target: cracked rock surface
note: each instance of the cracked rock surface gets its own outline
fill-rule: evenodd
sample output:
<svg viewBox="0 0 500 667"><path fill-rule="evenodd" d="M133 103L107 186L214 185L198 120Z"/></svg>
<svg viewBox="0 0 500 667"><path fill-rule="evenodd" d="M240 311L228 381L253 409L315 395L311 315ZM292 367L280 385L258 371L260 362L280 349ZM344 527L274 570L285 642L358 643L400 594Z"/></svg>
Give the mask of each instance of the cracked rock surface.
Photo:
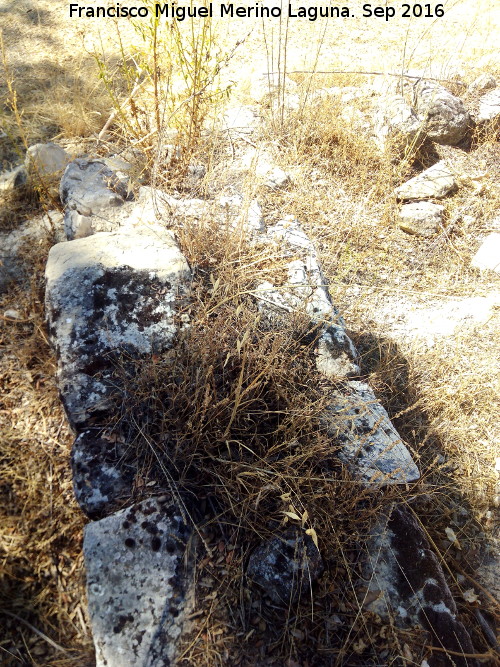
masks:
<svg viewBox="0 0 500 667"><path fill-rule="evenodd" d="M93 416L105 413L110 407L115 388L115 367L120 354L126 354L135 358L166 349L172 344L176 331L174 320L177 298L184 293L190 276L190 270L171 233L165 231L161 237L152 234L131 232L123 233L103 233L53 246L50 252L46 269L46 308L49 330L58 357L58 385L68 418L73 428L84 425Z"/></svg>
<svg viewBox="0 0 500 667"><path fill-rule="evenodd" d="M179 637L187 628L186 617L191 607L193 581L185 571L185 559L190 532L175 505L164 499L152 498L96 522L88 524L85 529L83 549L87 574L87 593L98 667L164 667L174 664Z"/></svg>
<svg viewBox="0 0 500 667"><path fill-rule="evenodd" d="M432 633L437 646L455 652L452 657L456 667L475 667L479 664L472 658L460 657L460 653L473 654L474 650L467 629L457 618L457 608L438 559L432 550L423 529L408 508L402 505L395 505L388 519L381 521L373 528L369 551L369 562L367 568L368 588L370 593L378 596L366 606L384 619L394 618L400 627L420 625ZM433 662L433 665L452 663Z"/></svg>

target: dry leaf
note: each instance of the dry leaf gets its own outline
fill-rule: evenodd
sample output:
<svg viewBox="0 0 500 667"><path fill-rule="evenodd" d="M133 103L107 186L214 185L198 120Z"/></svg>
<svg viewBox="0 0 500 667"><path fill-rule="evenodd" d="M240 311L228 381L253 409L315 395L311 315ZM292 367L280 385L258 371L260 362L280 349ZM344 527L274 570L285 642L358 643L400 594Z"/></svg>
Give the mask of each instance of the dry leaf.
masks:
<svg viewBox="0 0 500 667"><path fill-rule="evenodd" d="M318 540L316 532L313 528L312 528L305 530L306 535L309 535L312 539L317 549L318 548L319 550L318 544Z"/></svg>
<svg viewBox="0 0 500 667"><path fill-rule="evenodd" d="M300 521L300 517L295 513L294 512L290 512L284 511L283 514L290 518L294 520Z"/></svg>
<svg viewBox="0 0 500 667"><path fill-rule="evenodd" d="M463 593L463 597L465 601L470 603L474 603L478 601L478 597L475 592L473 588L470 588Z"/></svg>
<svg viewBox="0 0 500 667"><path fill-rule="evenodd" d="M308 514L307 510L305 510L301 518L301 525L302 529L304 527L309 515Z"/></svg>
<svg viewBox="0 0 500 667"><path fill-rule="evenodd" d="M461 546L455 533L451 527L447 527L446 529L445 527L445 532L448 539L459 549L461 549Z"/></svg>

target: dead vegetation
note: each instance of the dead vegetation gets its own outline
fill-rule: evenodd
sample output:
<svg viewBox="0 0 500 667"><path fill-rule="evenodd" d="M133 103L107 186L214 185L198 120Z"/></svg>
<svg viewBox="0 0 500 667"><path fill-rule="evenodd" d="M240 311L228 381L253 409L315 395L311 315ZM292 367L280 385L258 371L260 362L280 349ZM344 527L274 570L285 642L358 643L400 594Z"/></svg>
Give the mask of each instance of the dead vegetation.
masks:
<svg viewBox="0 0 500 667"><path fill-rule="evenodd" d="M366 590L359 583L361 553L373 520L399 496L396 490L374 495L360 488L336 460L318 419L331 387L312 369L311 352L314 334L299 317L278 331L264 324L252 294L256 281L269 276L279 283L280 259L267 248L256 247L206 221L206 226L183 226L176 230L184 252L196 272L192 300L186 311L190 322L174 351L134 368L127 404L110 429L133 438L144 454L135 490L138 497L157 489L179 487L183 503L193 514L200 537L196 629L185 643L180 664L195 667L273 665L299 666L420 664L429 653L424 636L387 625L364 608ZM377 154L340 116L340 107L328 102L312 108L309 103L277 124L272 116L259 140L278 152L280 164L293 174L293 186L283 192L259 193L268 224L288 214L296 215L318 246L334 303L340 306L363 358L363 370L422 469L424 478L412 488L412 508L424 525L446 569L462 617L486 665L498 661L477 618L478 609L494 629L499 606L478 583L476 573L492 535L498 537L498 375L498 308L484 325L468 326L429 345L405 338L396 343L377 312L386 299L410 299L427 305L468 295L484 296L495 288L494 278L468 267L478 241L498 210L499 192L494 182L499 158L496 136L478 136L467 158L475 163L479 181L469 178L447 204L449 225L429 241L406 236L395 226L393 190L426 155L415 155L402 166ZM0 613L5 631L0 640L3 664L92 665L92 648L86 616L81 551L82 516L73 499L68 461L71 438L54 385L55 364L44 329L42 272L48 248L41 246L25 254L33 280L2 295L0 309L1 450ZM288 609L277 609L248 584L243 573L251 549L285 523L286 511L299 517L288 522L315 533L326 568L311 597ZM85 75L83 94L76 79L57 78L61 100L45 118L36 100L23 99L30 139L83 136L102 127L110 109L95 103L96 82ZM217 169L235 147L225 144L207 154L203 143L197 145L199 161L209 167L205 183L216 180ZM351 81L333 76L315 81L314 86L362 83L359 76ZM178 174L154 172L160 183L178 183ZM22 314L19 320L1 315L13 306ZM454 149L447 155L461 168L462 153ZM5 226L14 225L11 204ZM116 127L114 138L123 141L123 131ZM147 415L147 429L136 426ZM471 587L477 596L463 597Z"/></svg>

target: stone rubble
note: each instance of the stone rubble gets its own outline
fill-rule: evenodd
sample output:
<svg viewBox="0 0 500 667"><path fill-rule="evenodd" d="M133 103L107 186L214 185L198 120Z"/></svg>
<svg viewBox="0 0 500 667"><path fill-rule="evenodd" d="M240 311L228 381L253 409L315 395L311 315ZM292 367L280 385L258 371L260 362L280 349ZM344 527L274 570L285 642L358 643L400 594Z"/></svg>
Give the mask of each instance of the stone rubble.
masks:
<svg viewBox="0 0 500 667"><path fill-rule="evenodd" d="M251 553L247 569L247 575L252 581L260 586L273 602L282 606L287 606L309 592L312 584L318 579L324 569L323 562L320 554L311 537L299 528L290 528L282 534L265 541Z"/></svg>
<svg viewBox="0 0 500 667"><path fill-rule="evenodd" d="M400 200L406 201L410 200L437 199L441 199L445 197L456 188L456 181L453 173L444 160L438 162L431 167L414 177L395 189L396 197Z"/></svg>
<svg viewBox="0 0 500 667"><path fill-rule="evenodd" d="M33 145L28 148L25 158L25 167L28 174L33 178L42 180L49 178L59 177L72 157L61 147L56 144L52 143L43 144L39 143Z"/></svg>
<svg viewBox="0 0 500 667"><path fill-rule="evenodd" d="M480 98L479 103L479 109L475 117L476 122L478 125L489 124L497 125L500 121L500 88L495 88Z"/></svg>
<svg viewBox="0 0 500 667"><path fill-rule="evenodd" d="M336 382L322 419L336 454L364 486L376 490L391 484L407 485L420 478L418 467L371 388L360 379L359 356L333 303L313 244L298 221L288 217L266 229L258 199L245 200L235 189L212 200L183 199L143 186L135 196L130 192L126 160L77 158L67 165L60 187L67 241L53 247L48 257L46 302L49 330L58 358L58 385L69 422L76 433L71 460L76 498L86 515L95 520L86 526L84 544L89 603L98 667L159 666L175 663L179 637L187 630L194 594L193 564L188 549L192 529L186 525L180 499L153 498L120 510L132 501L132 486L137 472L126 441L102 432L102 417L123 400L114 370L120 353L137 360L174 345L178 307L188 293L192 273L172 234L165 229L175 217L202 223L209 216L277 247L287 263L287 279L278 287L266 281L256 285L254 296L264 317L274 324L296 312L307 317L314 333L317 371ZM369 592L386 591L369 608L383 616L389 607L402 620L428 628L448 649L474 651L466 630L456 617L456 607L438 562L418 524L404 507L395 507L385 526L374 529L368 567ZM441 144L455 144L462 141L473 124L462 102L441 86L422 80L415 87L415 110L396 94L377 112L375 139L381 149L396 138L404 147L426 136ZM325 568L319 552L307 531L296 526L264 542L251 554L247 569L249 579L264 589L274 603L286 606L308 591ZM456 188L454 175L443 160L396 189L397 198L411 203L401 207L400 226L411 233L429 237L441 228L445 207L421 199L441 199ZM233 174L255 173L260 186L275 189L286 187L291 179L265 152L248 151ZM252 134L258 123L258 107L243 107L225 116L226 129L235 136ZM279 91L277 78L264 76L251 92L258 104L269 104ZM298 104L297 85L286 79L286 98ZM494 91L481 108L496 106ZM482 91L492 82L484 82L475 88ZM344 88L339 97L345 102Z"/></svg>
<svg viewBox="0 0 500 667"><path fill-rule="evenodd" d="M471 119L461 99L453 95L442 86L434 82L422 80L415 85L415 102L416 110L420 120L424 123L425 131L429 138L439 144L450 145L456 145L464 138L471 124Z"/></svg>
<svg viewBox="0 0 500 667"><path fill-rule="evenodd" d="M429 237L433 235L443 227L443 223L445 208L444 206L425 201L405 204L400 208L398 224L400 228L407 233L424 237Z"/></svg>
<svg viewBox="0 0 500 667"><path fill-rule="evenodd" d="M92 416L107 413L116 399L114 360L117 354L125 353L135 358L167 349L172 343L176 332L174 320L177 298L183 294L189 282L190 270L171 233L166 230L162 237L144 232L104 232L88 237L55 245L50 250L46 271L46 308L49 331L58 359L58 385L69 422L73 428L86 424Z"/></svg>
<svg viewBox="0 0 500 667"><path fill-rule="evenodd" d="M500 274L500 233L493 232L487 235L485 239L482 241L481 245L471 261L471 265L481 270L490 270Z"/></svg>

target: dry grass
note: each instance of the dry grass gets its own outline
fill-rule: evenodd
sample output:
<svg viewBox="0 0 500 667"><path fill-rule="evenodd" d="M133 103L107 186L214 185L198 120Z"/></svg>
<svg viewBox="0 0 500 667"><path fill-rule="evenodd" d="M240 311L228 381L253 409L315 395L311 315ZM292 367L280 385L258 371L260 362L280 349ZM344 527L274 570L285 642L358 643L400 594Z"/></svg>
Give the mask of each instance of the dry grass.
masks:
<svg viewBox="0 0 500 667"><path fill-rule="evenodd" d="M0 641L1 663L7 665L83 665L90 656L90 643L84 599L81 542L83 520L74 500L68 460L71 439L55 386L55 362L46 338L43 307L43 272L48 246L37 248L36 264L31 266L31 284L14 289L0 300L0 384L1 388L0 417L1 523L0 546L0 613L3 631ZM8 307L18 309L22 320L8 320L2 314Z"/></svg>
<svg viewBox="0 0 500 667"><path fill-rule="evenodd" d="M176 230L185 253L196 272L189 327L181 336L175 351L132 370L136 380L114 428L133 436L142 453L142 467L135 490L139 499L154 481L157 489L175 482L188 509L196 497L198 507L192 511L206 551L199 555L197 629L185 643L181 664L210 667L218 665L418 665L428 653L423 636L385 625L361 605L364 589L359 585L360 557L372 521L400 492L369 494L352 481L336 460L318 419L331 386L318 376L311 359L314 334L300 318L277 330L264 325L251 294L256 284L266 278L279 283L283 265L273 250L251 245L207 222L205 226L185 226ZM473 579L491 535L498 535L498 406L498 308L485 325L468 326L427 346L419 339L398 335L380 313L392 299L429 306L466 296L485 296L499 285L494 275L470 269L470 260L499 207L497 137L480 135L468 154L453 148L443 152L463 177L459 191L447 201L448 228L430 240L406 236L395 225L394 187L433 156L417 152L402 168L387 156L379 156L340 114L340 106L330 101L311 108L310 103L280 124L272 117L258 138L293 175L293 186L282 192L260 192L249 180L247 195L258 193L268 224L294 213L318 245L334 302L340 306L363 357L363 369L423 470L423 479L411 489L414 507L449 572L449 580L477 650L486 654L488 646L473 609L461 596ZM68 458L71 441L54 384L55 366L43 326L42 275L46 247L31 255L33 282L3 295L0 305L1 440L2 506L0 612L5 630L0 645L4 664L92 665L92 651L86 615L80 541L84 521L72 495ZM109 110L91 73L93 65L77 53L67 61L58 71L34 33L41 28L68 29L43 1L31 26L20 13L14 19L23 29L23 39L40 47L31 63L11 62L29 139L84 136L101 129ZM311 598L284 611L277 609L248 584L243 573L251 549L278 529L290 504L315 529L326 568ZM494 27L485 21L463 44L471 59L463 75L468 82L487 65L486 37ZM234 148L221 142L216 151L211 145L207 183L216 183L218 170ZM408 50L425 66L425 46L440 38L441 25L427 42L418 30L409 35ZM314 79L313 86L362 85L364 77L341 75ZM477 587L480 609L498 619L498 606ZM18 308L24 320L13 322L1 317L5 308ZM382 60L400 52L396 31ZM334 68L342 57L327 49L325 69ZM249 58L257 41L246 44L236 68ZM291 68L302 65L291 36ZM446 538L447 526L458 534L461 550ZM373 69L361 52L353 69ZM5 145L4 163L15 158L11 143ZM479 173L484 186L479 195L473 178ZM15 123L8 119L11 136L20 138ZM296 82L309 85L304 75L294 75ZM380 26L373 28L382 44ZM207 162L203 145L199 160ZM473 56L485 61L475 66Z"/></svg>

